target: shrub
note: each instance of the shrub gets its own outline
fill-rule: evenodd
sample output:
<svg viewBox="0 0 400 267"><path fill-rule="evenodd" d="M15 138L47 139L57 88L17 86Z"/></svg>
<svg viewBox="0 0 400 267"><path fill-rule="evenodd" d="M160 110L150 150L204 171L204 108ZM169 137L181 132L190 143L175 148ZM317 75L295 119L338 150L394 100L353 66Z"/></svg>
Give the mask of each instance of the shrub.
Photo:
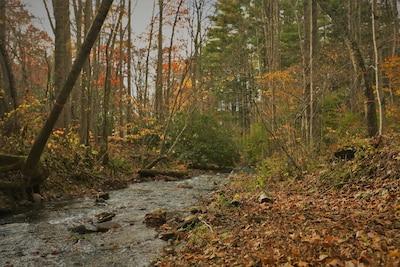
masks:
<svg viewBox="0 0 400 267"><path fill-rule="evenodd" d="M239 160L239 155L237 151L236 145L232 138L231 133L226 127L213 116L209 115L195 115L191 120L180 137L174 149L174 151L179 157L182 160L190 163L197 167L203 167L216 166L220 167L233 166L235 162ZM184 128L186 117L182 115L174 122L171 133L171 140L175 140L179 135L180 131Z"/></svg>

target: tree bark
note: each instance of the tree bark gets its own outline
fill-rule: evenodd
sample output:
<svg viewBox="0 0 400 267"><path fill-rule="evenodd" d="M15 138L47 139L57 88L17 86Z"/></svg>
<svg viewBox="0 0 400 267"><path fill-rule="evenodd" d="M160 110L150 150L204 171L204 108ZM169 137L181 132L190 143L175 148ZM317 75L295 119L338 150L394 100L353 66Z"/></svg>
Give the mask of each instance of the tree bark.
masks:
<svg viewBox="0 0 400 267"><path fill-rule="evenodd" d="M304 110L304 136L307 144L312 145L314 142L314 138L316 131L316 99L314 80L314 60L316 53L318 41L317 20L317 3L313 0L306 0L304 3L304 29L305 33L304 40L304 86L303 93L305 109Z"/></svg>
<svg viewBox="0 0 400 267"><path fill-rule="evenodd" d="M14 77L12 70L10 59L7 52L6 45L6 32L5 28L6 14L6 0L0 0L0 60L2 68L3 76L4 96L0 98L0 119L6 113L17 107L18 105L17 95L15 86Z"/></svg>
<svg viewBox="0 0 400 267"><path fill-rule="evenodd" d="M42 180L46 177L41 177L40 170L38 174L38 166L46 144L49 138L59 116L71 92L83 66L90 53L92 47L97 38L109 10L112 4L113 0L103 0L99 8L96 16L82 45L79 50L76 58L62 89L58 95L52 110L48 118L35 141L22 168L23 175L27 178L27 185L31 184L32 178L39 176L39 180Z"/></svg>
<svg viewBox="0 0 400 267"><path fill-rule="evenodd" d="M157 115L160 119L162 117L163 109L163 14L164 4L163 0L158 0L159 10L159 18L158 45L158 49L156 77L156 81L155 104L155 111Z"/></svg>
<svg viewBox="0 0 400 267"><path fill-rule="evenodd" d="M381 80L382 75L381 66L380 61L381 63L381 52L379 48L377 43L378 39L379 23L379 13L377 5L377 0L372 0L371 10L372 16L372 31L373 39L374 61L375 84L377 96L379 113L379 133L380 135L384 134L386 117L385 119L385 104L384 97L382 89Z"/></svg>
<svg viewBox="0 0 400 267"><path fill-rule="evenodd" d="M55 33L54 74L54 84L56 95L61 91L67 77L67 74L71 67L72 56L71 49L70 17L69 6L69 0L53 0L53 4L55 23ZM71 103L67 102L65 107L62 111L57 123L56 122L58 128L67 128L71 120Z"/></svg>
<svg viewBox="0 0 400 267"><path fill-rule="evenodd" d="M356 43L360 44L361 40L361 5L360 0L353 0L348 2L348 13L349 23L348 21L349 29L349 35L353 38ZM351 112L355 113L360 111L359 98L359 92L361 92L361 76L356 74L357 69L356 69L352 66L349 67L349 71L351 74L350 80L352 85L350 91L351 89L351 101L350 99L351 107ZM350 61L351 63L351 58Z"/></svg>
<svg viewBox="0 0 400 267"><path fill-rule="evenodd" d="M262 1L263 18L264 30L264 35L266 42L266 53L268 68L268 73L273 73L279 70L280 66L280 37L279 6L279 2L276 0L270 1ZM276 126L276 83L272 81L268 83L268 86L271 90L271 131L275 134Z"/></svg>

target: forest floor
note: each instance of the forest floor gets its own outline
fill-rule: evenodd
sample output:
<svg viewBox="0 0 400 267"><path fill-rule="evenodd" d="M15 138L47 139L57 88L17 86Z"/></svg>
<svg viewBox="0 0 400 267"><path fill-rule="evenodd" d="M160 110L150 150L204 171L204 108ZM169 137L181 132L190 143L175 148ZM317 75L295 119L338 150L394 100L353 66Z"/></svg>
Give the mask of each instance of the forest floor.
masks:
<svg viewBox="0 0 400 267"><path fill-rule="evenodd" d="M268 180L263 188L253 186L255 177L242 174L231 175L231 184L215 193L213 197L205 202L202 212L198 213L198 224L183 234L177 235L182 239L171 243L171 247L165 250L166 256L158 261L154 266L317 266L338 266L342 267L363 266L400 266L400 161L399 138L373 138L366 147L359 149L354 160L346 160L327 163L312 173L305 173L301 179L287 179L283 181ZM167 224L161 230L170 228Z"/></svg>

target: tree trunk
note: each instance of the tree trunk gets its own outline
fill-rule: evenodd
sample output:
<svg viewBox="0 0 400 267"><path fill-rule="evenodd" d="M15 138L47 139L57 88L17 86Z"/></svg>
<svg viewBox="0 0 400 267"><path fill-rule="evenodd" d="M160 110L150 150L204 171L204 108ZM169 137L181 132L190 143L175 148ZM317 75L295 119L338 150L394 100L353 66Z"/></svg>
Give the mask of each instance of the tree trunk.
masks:
<svg viewBox="0 0 400 267"><path fill-rule="evenodd" d="M106 165L109 159L108 150L108 137L110 134L110 129L112 128L110 125L110 119L109 121L111 110L110 112L111 90L111 85L113 61L114 52L115 48L116 38L119 27L121 27L122 17L123 12L121 12L114 28L111 32L105 48L106 71L105 75L106 75L105 79L103 99L103 120L101 140L102 141L100 150L100 154L102 157L103 164Z"/></svg>
<svg viewBox="0 0 400 267"><path fill-rule="evenodd" d="M160 118L162 117L163 109L163 14L164 4L163 0L158 0L159 10L159 20L158 43L157 60L156 81L155 104L155 111L158 117Z"/></svg>
<svg viewBox="0 0 400 267"><path fill-rule="evenodd" d="M385 116L384 98L382 89L381 80L382 75L381 68L381 52L378 46L377 42L378 38L379 22L378 18L379 16L379 11L377 7L377 0L372 0L371 8L372 18L372 32L373 38L374 60L375 84L377 95L379 114L379 133L380 135L384 134L385 122L386 121Z"/></svg>
<svg viewBox="0 0 400 267"><path fill-rule="evenodd" d="M82 76L81 74L82 87L80 91L81 95L81 111L80 116L81 114L80 123L81 121L80 130L80 139L83 144L88 145L89 143L89 131L91 119L91 108L90 95L92 90L91 81L91 77L90 57L85 62L83 67ZM89 29L93 19L93 15L92 0L86 0L84 10L84 34L86 35Z"/></svg>
<svg viewBox="0 0 400 267"><path fill-rule="evenodd" d="M53 0L54 17L56 22L55 27L55 39L54 80L55 91L57 95L61 91L67 77L68 72L71 67L71 61L72 57L71 50L70 17L69 6L69 0ZM71 120L71 105L69 101L65 107L62 111L56 124L58 128L67 128Z"/></svg>
<svg viewBox="0 0 400 267"><path fill-rule="evenodd" d="M4 116L4 114L16 108L18 104L17 95L15 85L13 72L12 71L11 62L6 49L6 32L5 28L6 14L6 0L0 0L0 61L1 69L3 80L0 85L4 89L4 93L3 97L0 97L0 118Z"/></svg>
<svg viewBox="0 0 400 267"><path fill-rule="evenodd" d="M109 10L112 4L113 0L103 0L89 31L83 43L78 52L76 59L62 88L58 95L52 110L48 118L35 141L22 168L22 171L27 180L27 185L31 185L35 177L39 179L34 182L42 182L45 177L42 176L42 172L38 168L41 156L43 153L44 149L58 118L65 104L85 62L87 59L100 31Z"/></svg>
<svg viewBox="0 0 400 267"><path fill-rule="evenodd" d="M136 93L138 94L139 102L142 103L142 108L145 113L146 111L148 106L147 101L148 101L149 89L150 66L150 57L152 49L153 43L153 39L154 27L155 17L154 13L155 13L156 0L154 0L152 14L152 19L150 27L149 37L147 51L146 50L145 72L145 79L144 90L145 91ZM142 112L139 112L140 116Z"/></svg>
<svg viewBox="0 0 400 267"><path fill-rule="evenodd" d="M268 72L271 73L278 71L280 67L280 39L279 4L277 0L271 1L262 1L263 18L264 28L264 35L266 42L266 57L267 55ZM271 90L271 131L275 134L276 126L276 85L274 81L270 81L268 86Z"/></svg>
<svg viewBox="0 0 400 267"><path fill-rule="evenodd" d="M348 2L349 33L356 43L360 44L361 40L361 5L360 0L353 0ZM357 69L350 65L349 68L349 72L351 73L350 77L350 81L352 85L350 89L351 91L351 99L350 101L351 105L351 112L356 113L360 111L360 104L359 94L361 91L361 76L356 74ZM350 61L351 63L351 58Z"/></svg>
<svg viewBox="0 0 400 267"><path fill-rule="evenodd" d="M131 1L128 1L128 17L127 28L128 32L127 49L127 97L128 101L127 101L125 109L126 109L126 116L127 116L126 120L128 124L132 122L132 108L133 100L132 102L133 97L132 92L132 71L131 73L132 65L132 40L131 35L132 37L131 20L132 16L131 11L132 13Z"/></svg>
<svg viewBox="0 0 400 267"><path fill-rule="evenodd" d="M304 28L305 32L304 39L304 56L303 54L304 62L304 91L303 95L305 108L304 109L304 136L307 144L313 146L316 130L316 105L317 107L314 80L314 59L316 55L316 50L318 42L317 19L317 3L313 0L306 0L304 3Z"/></svg>

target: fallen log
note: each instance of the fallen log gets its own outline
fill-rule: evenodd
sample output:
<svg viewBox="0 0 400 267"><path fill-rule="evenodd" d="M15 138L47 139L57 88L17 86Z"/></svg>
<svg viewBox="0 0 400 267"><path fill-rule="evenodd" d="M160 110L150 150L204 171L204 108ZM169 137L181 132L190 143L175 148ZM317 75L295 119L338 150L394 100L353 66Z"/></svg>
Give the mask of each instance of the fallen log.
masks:
<svg viewBox="0 0 400 267"><path fill-rule="evenodd" d="M138 171L139 176L142 178L149 178L149 177L153 178L157 176L165 176L172 177L178 179L184 179L189 177L189 175L188 173L183 171L163 170L146 169L142 169Z"/></svg>
<svg viewBox="0 0 400 267"><path fill-rule="evenodd" d="M0 173L4 173L9 171L20 170L21 170L22 166L24 163L27 157L25 156L21 156L4 154L0 154Z"/></svg>

